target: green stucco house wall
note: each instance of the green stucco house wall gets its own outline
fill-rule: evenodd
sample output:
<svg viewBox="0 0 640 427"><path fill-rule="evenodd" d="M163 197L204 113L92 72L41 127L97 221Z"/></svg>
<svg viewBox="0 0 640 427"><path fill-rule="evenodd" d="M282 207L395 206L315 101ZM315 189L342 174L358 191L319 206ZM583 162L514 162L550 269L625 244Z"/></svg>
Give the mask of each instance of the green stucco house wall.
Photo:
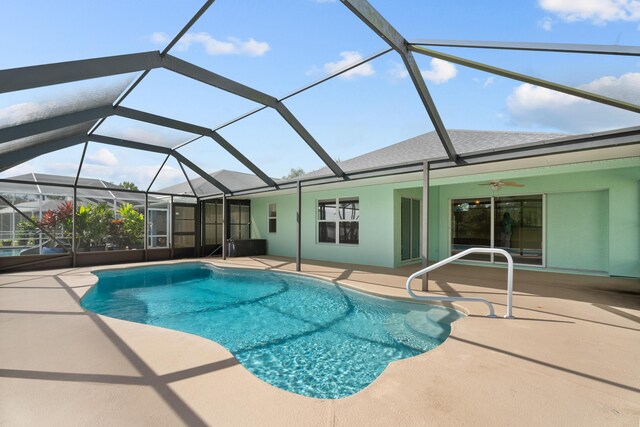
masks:
<svg viewBox="0 0 640 427"><path fill-rule="evenodd" d="M537 266L515 262L519 268L614 276L640 277L640 157L625 158L443 177L431 176L429 194L429 260L443 260L451 255L452 207L459 200L496 200L531 196L541 201L542 218L538 220L542 258ZM422 175L416 173L305 187L303 188L301 218L301 251L303 259L392 267L420 261L401 261L401 199L422 200ZM296 191L288 190L251 196L251 238L266 239L268 255L294 257L296 249ZM358 200L359 207L358 230L359 237L357 245L319 242L319 201L342 200ZM491 180L517 181L521 187L504 187L494 190L484 183ZM268 232L269 204L276 207L276 232ZM487 266L485 261L468 261Z"/></svg>

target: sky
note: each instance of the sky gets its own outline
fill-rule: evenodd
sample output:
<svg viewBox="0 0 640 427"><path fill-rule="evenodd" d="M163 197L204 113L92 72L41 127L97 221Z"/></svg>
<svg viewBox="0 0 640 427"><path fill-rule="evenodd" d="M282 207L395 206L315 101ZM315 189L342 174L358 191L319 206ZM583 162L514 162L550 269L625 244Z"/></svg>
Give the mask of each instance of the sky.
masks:
<svg viewBox="0 0 640 427"><path fill-rule="evenodd" d="M365 57L386 49L387 45L337 0L217 0L172 50L170 54L279 98ZM3 0L0 7L0 69L140 52L162 50L204 3L200 1L136 0L87 1ZM640 0L495 0L479 1L402 0L371 0L371 4L408 40L427 39L516 41L640 46ZM397 53L392 52L283 102L333 158L341 161L434 130ZM639 115L417 54L413 54L447 129L584 133L640 125ZM640 57L440 48L443 52L638 104L640 100ZM165 70L153 70L121 105L212 128L259 107L254 103ZM271 177L282 177L295 167L310 171L324 166L304 142L272 109L266 109L218 131ZM16 117L38 117L41 111L53 108L75 109L104 93L125 87L136 77L136 73L0 95L0 127L16 122ZM166 156L99 144L91 142L80 175L114 182L131 181L146 190ZM95 133L170 147L192 140L194 135L112 116ZM75 175L83 146L77 146L36 158L1 173L2 178L30 172ZM208 138L200 138L178 150L207 172L224 169L247 172L246 168ZM157 190L185 179L177 162L168 160L151 188Z"/></svg>

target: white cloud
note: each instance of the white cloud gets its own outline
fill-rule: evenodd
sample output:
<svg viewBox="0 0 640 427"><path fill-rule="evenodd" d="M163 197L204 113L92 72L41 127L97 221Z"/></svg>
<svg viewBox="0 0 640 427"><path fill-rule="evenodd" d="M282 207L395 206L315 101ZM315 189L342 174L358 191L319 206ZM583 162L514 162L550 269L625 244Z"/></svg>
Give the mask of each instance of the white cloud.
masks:
<svg viewBox="0 0 640 427"><path fill-rule="evenodd" d="M83 164L80 177L96 178L117 184L124 181L129 181L135 183L142 189L146 189L158 172L161 164L144 164L149 159L144 155L133 154L116 165L110 165L89 161L89 155ZM6 178L35 172L40 173L75 177L79 164L79 152L77 161L65 160L56 154L55 159L50 155L45 155L17 165L0 173L0 178ZM161 189L184 181L184 176L181 170L166 163L154 183L153 189ZM67 156L71 153L67 152Z"/></svg>
<svg viewBox="0 0 640 427"><path fill-rule="evenodd" d="M494 84L495 78L494 76L489 76L488 78L482 79L475 77L477 78L472 78L472 81L479 84L484 88L488 87Z"/></svg>
<svg viewBox="0 0 640 427"><path fill-rule="evenodd" d="M421 70L421 74L423 78L436 84L442 84L452 79L456 76L458 71L454 65L446 61L434 58L430 62L431 68L427 70ZM402 79L407 78L409 74L405 66L402 64L395 63L393 67L388 72L388 73L392 79ZM485 86L492 83L492 81L487 84L485 82Z"/></svg>
<svg viewBox="0 0 640 427"><path fill-rule="evenodd" d="M261 42L257 41L253 38L244 41L234 37L228 37L226 41L221 41L216 39L206 32L199 32L195 33L187 33L180 39L175 48L179 51L186 51L194 44L198 44L202 46L208 55L235 55L262 56L271 49L267 42ZM156 44L164 44L168 42L169 38L165 33L155 32L150 36L150 40Z"/></svg>
<svg viewBox="0 0 640 427"><path fill-rule="evenodd" d="M407 77L408 77L408 72L404 64L396 63L394 63L394 65L388 72L389 76L393 79L403 79Z"/></svg>
<svg viewBox="0 0 640 427"><path fill-rule="evenodd" d="M168 43L170 39L169 38L167 34L162 32L155 32L151 34L150 39L152 43L157 44L163 44Z"/></svg>
<svg viewBox="0 0 640 427"><path fill-rule="evenodd" d="M141 189L146 189L158 172L160 165L142 165L136 166L130 165L113 168L100 165L84 164L81 173L81 177L93 177L117 184L126 181L132 182L137 185ZM165 165L160 173L154 182L153 189L159 189L182 182L186 179L180 169ZM55 170L51 170L52 174L57 172Z"/></svg>
<svg viewBox="0 0 640 427"><path fill-rule="evenodd" d="M580 88L585 90L634 103L640 103L640 73L627 73L617 78L612 76L604 76L580 87Z"/></svg>
<svg viewBox="0 0 640 427"><path fill-rule="evenodd" d="M553 20L549 17L545 17L539 21L538 22L538 27L543 29L545 31L551 31L553 26Z"/></svg>
<svg viewBox="0 0 640 427"><path fill-rule="evenodd" d="M154 182L153 189L160 189L186 181L185 180L184 175L181 170L173 167L169 165L165 165L160 173ZM146 183L150 183L153 178L158 171L157 166L148 166L148 171L145 172Z"/></svg>
<svg viewBox="0 0 640 427"><path fill-rule="evenodd" d="M238 47L239 53L244 54L251 56L263 56L266 52L270 50L270 45L266 42L259 42L252 38L244 42L240 40L233 38L229 39Z"/></svg>
<svg viewBox="0 0 640 427"><path fill-rule="evenodd" d="M356 51L344 51L339 54L343 58L336 62L332 62L324 64L323 68L326 73L332 74L341 70L363 59L362 55ZM349 79L358 76L370 76L376 73L375 71L370 63L365 63L346 72L340 75L340 78Z"/></svg>
<svg viewBox="0 0 640 427"><path fill-rule="evenodd" d="M188 50L193 43L201 44L202 46L209 55L216 55L233 54L236 48L233 43L229 42L218 41L207 33L203 32L199 33L187 33L180 39L176 46L176 50L183 51Z"/></svg>
<svg viewBox="0 0 640 427"><path fill-rule="evenodd" d="M631 126L636 126L640 124L637 114L607 106L544 88L527 84L522 84L517 87L507 99L507 109L510 121L517 125L550 128L571 132L591 132ZM580 89L636 104L640 103L640 73L628 73L619 77L607 76L599 78L587 84L581 85Z"/></svg>
<svg viewBox="0 0 640 427"><path fill-rule="evenodd" d="M548 12L553 13L566 22L589 21L598 25L603 25L608 22L619 21L640 21L640 0L538 0L539 4L541 8Z"/></svg>
<svg viewBox="0 0 640 427"><path fill-rule="evenodd" d="M166 147L171 147L184 143L187 137L183 133L173 134L163 128L148 127L150 128L136 127L114 127L110 126L106 132L110 136L127 140Z"/></svg>
<svg viewBox="0 0 640 427"><path fill-rule="evenodd" d="M421 70L422 77L436 84L441 84L446 82L454 78L457 74L457 70L455 66L447 61L441 60L437 58L433 58L430 63L432 69L428 70Z"/></svg>
<svg viewBox="0 0 640 427"><path fill-rule="evenodd" d="M114 154L106 148L99 149L95 154L86 156L86 161L91 164L103 166L107 166L112 167L118 165L118 160Z"/></svg>
<svg viewBox="0 0 640 427"><path fill-rule="evenodd" d="M305 75L310 76L321 74L323 71L315 65L312 65L305 73Z"/></svg>
<svg viewBox="0 0 640 427"><path fill-rule="evenodd" d="M36 158L20 164L8 169L0 174L1 178L13 177L19 175L34 173L39 173L56 175L71 176L75 177L78 170L79 162L67 161L51 161L51 159L48 155L44 155L43 158Z"/></svg>
<svg viewBox="0 0 640 427"><path fill-rule="evenodd" d="M5 171L0 172L0 178L11 178L17 176L31 173L35 170L31 161L27 161L29 162L22 163L5 170Z"/></svg>
<svg viewBox="0 0 640 427"><path fill-rule="evenodd" d="M209 55L238 55L261 56L268 52L271 48L267 42L260 42L251 37L247 40L243 41L234 37L227 37L227 41L221 41L214 38L208 32L201 32L197 33L187 33L180 39L176 45L176 50L183 51L188 50L194 44L200 44ZM155 32L149 38L153 44L165 44L169 42L169 38L165 33Z"/></svg>

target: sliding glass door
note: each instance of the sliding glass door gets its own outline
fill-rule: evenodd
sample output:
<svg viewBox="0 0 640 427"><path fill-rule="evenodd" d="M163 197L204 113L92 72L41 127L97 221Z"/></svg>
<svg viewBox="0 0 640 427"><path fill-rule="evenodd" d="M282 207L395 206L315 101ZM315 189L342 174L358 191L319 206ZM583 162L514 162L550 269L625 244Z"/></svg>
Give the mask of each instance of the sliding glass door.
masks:
<svg viewBox="0 0 640 427"><path fill-rule="evenodd" d="M480 198L476 199L460 199L452 200L451 207L451 255L454 255L467 249L473 247L492 247L491 234L492 202L491 198ZM491 254L470 254L466 259L485 261L491 261Z"/></svg>
<svg viewBox="0 0 640 427"><path fill-rule="evenodd" d="M420 243L421 235L420 231L421 219L421 201L417 199L401 198L401 261L408 261L420 258Z"/></svg>
<svg viewBox="0 0 640 427"><path fill-rule="evenodd" d="M451 234L450 251L452 255L471 247L489 247L505 249L512 255L515 263L533 265L543 265L543 223L544 202L543 195L534 195L530 196L519 196L466 199L452 199L451 204ZM505 262L504 257L490 254L473 254L464 259L494 262Z"/></svg>
<svg viewBox="0 0 640 427"><path fill-rule="evenodd" d="M543 265L542 251L543 243L543 205L542 194L532 196L506 197L495 198L495 208L494 223L496 224L494 234L495 247L507 250L512 256L515 263L535 265ZM499 257L496 261L502 261Z"/></svg>

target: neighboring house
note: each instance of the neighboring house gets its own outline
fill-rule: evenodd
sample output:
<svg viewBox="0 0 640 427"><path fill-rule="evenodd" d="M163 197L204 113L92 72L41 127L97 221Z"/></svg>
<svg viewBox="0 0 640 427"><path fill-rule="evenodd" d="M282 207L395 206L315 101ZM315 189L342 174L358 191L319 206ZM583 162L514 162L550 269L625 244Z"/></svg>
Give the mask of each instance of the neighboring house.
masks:
<svg viewBox="0 0 640 427"><path fill-rule="evenodd" d="M640 153L639 144L436 170L430 173L429 200L429 259L441 260L472 245L506 248L520 267L619 276L640 277ZM415 172L302 187L301 231L302 257L308 259L392 267L419 261L422 220L422 172ZM296 193L290 189L245 196L251 200L251 238L267 239L267 254L293 257L296 252ZM442 157L444 152L435 132L431 132L339 163L346 172L365 171L370 168L391 167ZM536 133L451 130L450 137L459 153L474 152L547 140L565 135ZM473 257L474 262L501 262L500 256L480 255ZM301 180L330 175L329 169L324 169L301 176Z"/></svg>
<svg viewBox="0 0 640 427"><path fill-rule="evenodd" d="M65 200L73 200L75 177L69 176L35 173L29 173L6 178L14 182L3 182L0 192L17 208L19 212L10 207L0 208L0 239L15 240L17 236L18 224L26 220L22 214L41 220L44 213L50 210L55 210ZM107 204L115 212L124 203L131 203L137 211L144 212L145 206L145 196L141 193L130 192L118 185L98 179L90 178L78 178L77 186L78 206L89 204ZM150 216L154 221L149 224L148 247L166 247L168 240L167 221L169 209L166 196L150 196L148 200L150 205L149 212Z"/></svg>
<svg viewBox="0 0 640 427"><path fill-rule="evenodd" d="M2 183L1 191L20 212L29 217L33 216L40 220L47 210L57 208L63 200L72 199L75 176L67 176L37 173L28 173L7 178L20 183ZM78 178L78 185L88 188L79 188L77 191L80 203L103 203L114 204L116 200L126 200L136 206L144 208L144 195L120 191L122 187L109 182L90 178ZM5 207L0 210L0 239L16 239L16 225L26 219L11 207ZM47 185L42 183L58 184L62 186Z"/></svg>

